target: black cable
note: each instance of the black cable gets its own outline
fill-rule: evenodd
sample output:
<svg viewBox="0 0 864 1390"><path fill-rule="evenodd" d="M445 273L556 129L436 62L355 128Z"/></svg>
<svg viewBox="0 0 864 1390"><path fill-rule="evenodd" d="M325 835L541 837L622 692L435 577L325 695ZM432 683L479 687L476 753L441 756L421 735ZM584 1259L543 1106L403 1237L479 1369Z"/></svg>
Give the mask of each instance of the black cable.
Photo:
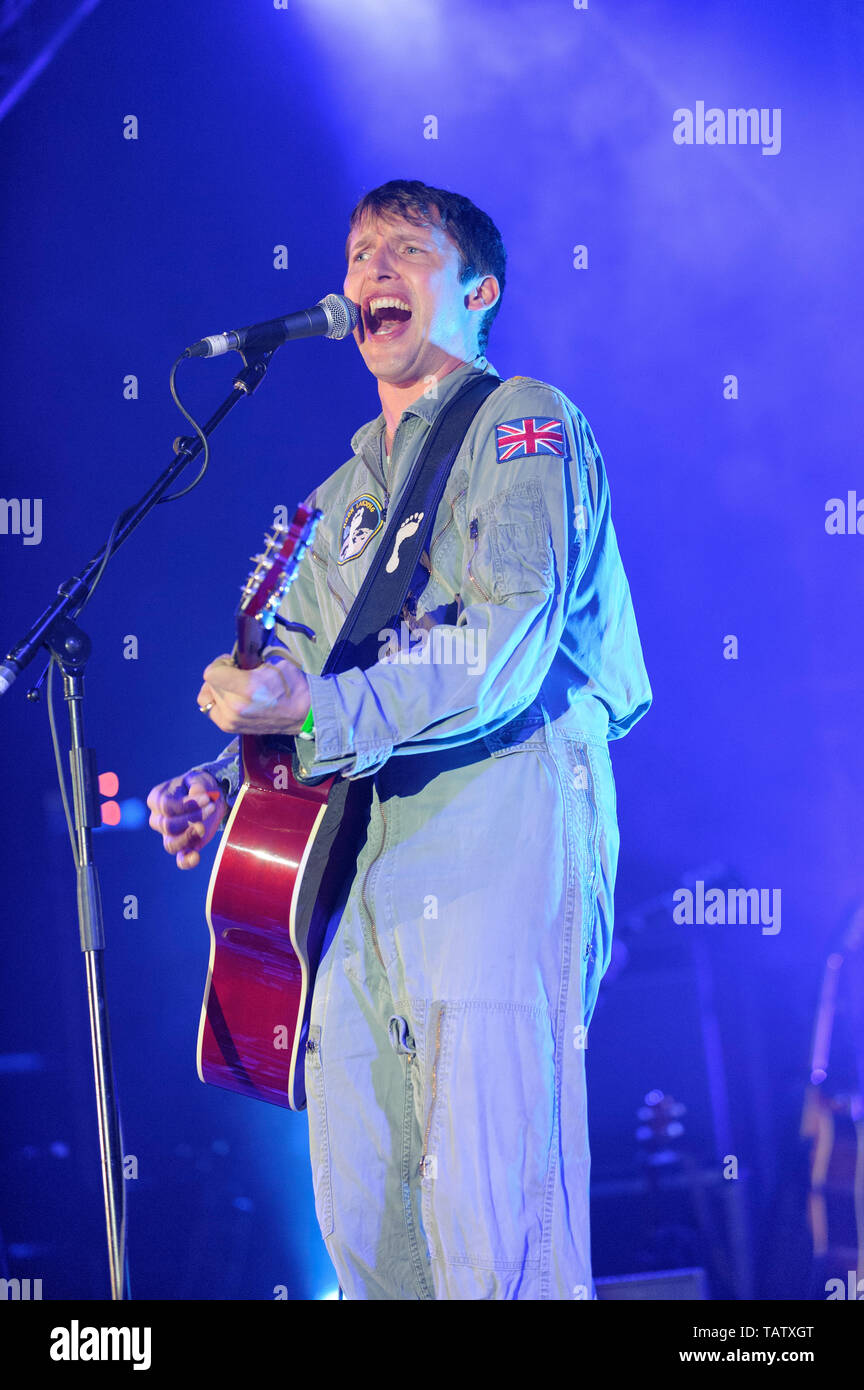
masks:
<svg viewBox="0 0 864 1390"><path fill-rule="evenodd" d="M55 664L59 665L56 656L52 653L50 658L48 670L46 699L52 744L64 813L69 834L76 871L79 869L78 847L76 841L63 768L53 704L53 672Z"/></svg>
<svg viewBox="0 0 864 1390"><path fill-rule="evenodd" d="M203 463L196 477L187 487L176 493L160 498L160 503L175 501L184 496L198 485L206 472L208 466L210 454L208 439L198 424L182 404L177 393L175 385L175 377L178 366L188 354L184 352L175 362L172 367L169 379L169 388L173 399L181 413L189 422L202 442L204 451Z"/></svg>

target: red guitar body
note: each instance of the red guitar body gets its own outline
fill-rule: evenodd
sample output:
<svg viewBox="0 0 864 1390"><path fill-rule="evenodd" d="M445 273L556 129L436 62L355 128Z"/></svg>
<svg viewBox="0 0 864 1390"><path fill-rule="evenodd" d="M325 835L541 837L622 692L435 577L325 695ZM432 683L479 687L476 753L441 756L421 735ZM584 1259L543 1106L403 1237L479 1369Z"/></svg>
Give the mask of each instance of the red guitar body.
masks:
<svg viewBox="0 0 864 1390"><path fill-rule="evenodd" d="M241 738L245 781L225 828L211 878L207 901L207 919L211 935L210 962L199 1031L198 1064L201 1080L295 1110L305 1108L304 1055L307 1011L312 985L310 961L317 962L321 943L295 939L295 904L304 866L325 807L332 780L307 788L292 778L288 754L267 751L263 739ZM273 789L287 779L285 790Z"/></svg>
<svg viewBox="0 0 864 1390"><path fill-rule="evenodd" d="M242 736L241 753L244 782L225 826L210 880L206 910L211 939L209 967L198 1035L198 1074L204 1082L296 1110L305 1108L304 1061L309 1001L322 942L297 939L296 902L305 866L324 812L333 778L316 786L305 786L293 777L289 752L274 750L267 739ZM246 669L257 665L270 627L261 615L275 612L289 585L319 515L300 507L290 528L278 528L246 586L238 618L237 664Z"/></svg>

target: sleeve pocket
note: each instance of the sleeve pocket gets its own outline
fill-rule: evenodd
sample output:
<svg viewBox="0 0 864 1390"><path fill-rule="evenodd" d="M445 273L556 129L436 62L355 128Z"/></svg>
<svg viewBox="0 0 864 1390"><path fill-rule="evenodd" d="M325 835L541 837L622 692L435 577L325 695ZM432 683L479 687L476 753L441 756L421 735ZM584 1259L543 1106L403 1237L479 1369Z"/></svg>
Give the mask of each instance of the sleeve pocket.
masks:
<svg viewBox="0 0 864 1390"><path fill-rule="evenodd" d="M521 595L553 592L554 571L550 521L542 489L538 482L529 480L501 494L478 512L478 546L475 568L486 577L490 593L497 603Z"/></svg>

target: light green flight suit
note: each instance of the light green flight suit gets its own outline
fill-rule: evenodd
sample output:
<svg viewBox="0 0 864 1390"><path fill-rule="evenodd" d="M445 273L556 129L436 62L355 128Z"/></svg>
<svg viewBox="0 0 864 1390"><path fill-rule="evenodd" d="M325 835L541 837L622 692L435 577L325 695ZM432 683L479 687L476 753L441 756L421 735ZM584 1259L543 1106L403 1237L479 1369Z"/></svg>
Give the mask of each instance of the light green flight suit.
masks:
<svg viewBox="0 0 864 1390"><path fill-rule="evenodd" d="M292 634L288 651L309 674L316 736L297 745L305 770L373 778L371 814L342 918L317 975L305 1059L316 1213L341 1285L348 1299L578 1299L592 1296L588 1195L589 1163L585 1078L586 1032L611 947L618 834L608 740L623 736L650 707L651 693L612 522L605 468L587 421L562 393L532 378L512 377L484 402L460 450L435 520L425 569L419 566L403 622L382 633L381 661L328 678L318 674L382 538L435 414L470 373L495 370L481 359L450 374L402 414L389 461L383 452L384 415L361 428L351 441L355 455L309 498L325 513L283 608L285 616L316 629L317 642ZM234 745L211 768L236 790Z"/></svg>

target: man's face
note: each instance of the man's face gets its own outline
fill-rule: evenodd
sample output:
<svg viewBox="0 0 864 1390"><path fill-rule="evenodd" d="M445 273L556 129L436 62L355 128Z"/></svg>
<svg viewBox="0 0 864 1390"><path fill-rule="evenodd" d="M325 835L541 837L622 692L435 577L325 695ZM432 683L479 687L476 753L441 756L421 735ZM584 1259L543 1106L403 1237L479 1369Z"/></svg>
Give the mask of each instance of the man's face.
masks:
<svg viewBox="0 0 864 1390"><path fill-rule="evenodd" d="M353 334L368 368L381 381L405 386L433 374L451 358L470 360L475 354L476 331L474 311L468 308L469 295L477 281L459 284L460 255L455 245L437 223L417 225L398 216L383 218L368 216L350 233L344 293L361 307L361 320Z"/></svg>

